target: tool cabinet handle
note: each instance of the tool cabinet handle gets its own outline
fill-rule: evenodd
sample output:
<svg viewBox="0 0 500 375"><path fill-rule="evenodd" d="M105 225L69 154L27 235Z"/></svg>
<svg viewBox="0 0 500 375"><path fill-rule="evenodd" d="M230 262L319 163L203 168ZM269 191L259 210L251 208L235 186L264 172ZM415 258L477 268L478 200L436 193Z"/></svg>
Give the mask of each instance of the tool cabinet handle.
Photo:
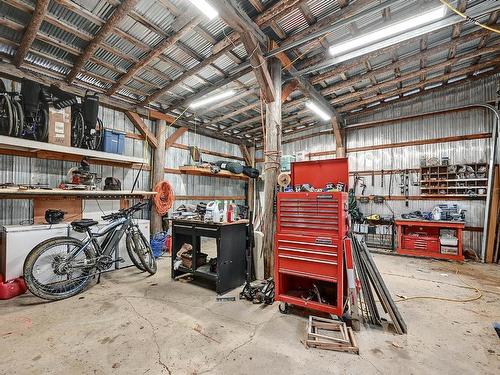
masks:
<svg viewBox="0 0 500 375"><path fill-rule="evenodd" d="M277 241L280 242L284 242L292 244L308 245L313 246L319 246L326 247L337 248L337 245L331 244L322 244L305 242L297 241L285 240L281 240L281 239Z"/></svg>
<svg viewBox="0 0 500 375"><path fill-rule="evenodd" d="M292 259L295 260L311 262L318 263L333 265L337 265L337 262L335 261L329 261L321 260L311 259L300 257L284 255L279 255L280 258Z"/></svg>
<svg viewBox="0 0 500 375"><path fill-rule="evenodd" d="M291 251L295 252L304 253L315 255L324 255L336 257L338 255L335 253L321 252L304 250L291 248L285 247L278 247L279 250Z"/></svg>
<svg viewBox="0 0 500 375"><path fill-rule="evenodd" d="M186 225L182 225L176 224L175 226L174 224L174 228L178 227L181 228L193 228L190 226Z"/></svg>
<svg viewBox="0 0 500 375"><path fill-rule="evenodd" d="M217 228L201 227L195 227L195 229L198 229L212 231L216 231L219 229Z"/></svg>

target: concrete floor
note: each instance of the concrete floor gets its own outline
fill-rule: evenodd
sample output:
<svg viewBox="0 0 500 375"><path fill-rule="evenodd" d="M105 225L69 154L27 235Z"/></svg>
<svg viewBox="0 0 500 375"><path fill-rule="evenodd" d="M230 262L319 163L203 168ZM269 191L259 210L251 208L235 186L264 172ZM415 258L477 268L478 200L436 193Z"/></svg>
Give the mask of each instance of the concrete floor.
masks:
<svg viewBox="0 0 500 375"><path fill-rule="evenodd" d="M483 297L475 302L459 303L419 299L398 303L409 328L408 335L403 336L365 327L357 335L360 348L360 355L303 348L302 341L307 319L295 314L281 315L276 306L261 306L242 301L230 302L215 302L215 292L189 283L174 282L170 279L169 258L161 259L159 271L154 277L147 277L135 270L129 269L106 275L100 283L78 297L54 303L46 303L28 294L8 301L0 301L0 374L9 374L288 374L500 374L500 341L492 327L492 321L500 321L500 275L498 266L471 264L459 265L447 262L406 258L376 254L375 259L393 296L429 295L464 299L475 295L475 291L465 288L455 274L457 268L465 282L496 293L483 292Z"/></svg>

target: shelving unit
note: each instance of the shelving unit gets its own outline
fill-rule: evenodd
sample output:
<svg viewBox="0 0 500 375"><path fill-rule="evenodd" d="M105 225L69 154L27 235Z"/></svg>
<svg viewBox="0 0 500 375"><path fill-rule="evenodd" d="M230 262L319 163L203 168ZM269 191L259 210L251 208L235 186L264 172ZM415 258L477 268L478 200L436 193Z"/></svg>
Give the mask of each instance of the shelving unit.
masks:
<svg viewBox="0 0 500 375"><path fill-rule="evenodd" d="M478 173L485 177L463 178L459 178L460 174L458 171L462 165L450 166L436 166L422 167L420 171L421 175L420 187L422 196L429 196L438 197L442 196L463 197L486 197L487 193L488 178L486 177L488 172L488 165L485 163L476 163L474 164L465 164L472 168L476 177ZM485 171L479 172L478 171L485 168ZM454 172L452 167L456 167Z"/></svg>
<svg viewBox="0 0 500 375"><path fill-rule="evenodd" d="M198 176L205 176L223 178L234 179L248 181L249 177L241 173L239 174L232 173L226 170L222 170L215 174L210 169L193 166L180 166L179 170L181 174L195 175Z"/></svg>
<svg viewBox="0 0 500 375"><path fill-rule="evenodd" d="M7 136L0 135L0 153L17 152L25 152L27 156L45 159L68 160L75 160L75 158L81 158L86 157L92 160L103 162L108 162L114 164L132 165L137 164L146 164L149 162L142 158L133 157L105 152L58 145L30 140Z"/></svg>

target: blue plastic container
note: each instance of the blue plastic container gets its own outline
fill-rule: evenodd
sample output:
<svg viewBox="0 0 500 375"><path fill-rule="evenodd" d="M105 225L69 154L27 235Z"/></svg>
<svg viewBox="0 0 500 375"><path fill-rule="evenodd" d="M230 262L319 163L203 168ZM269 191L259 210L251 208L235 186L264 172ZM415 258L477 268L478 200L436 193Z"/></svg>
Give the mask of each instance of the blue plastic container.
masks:
<svg viewBox="0 0 500 375"><path fill-rule="evenodd" d="M152 250L153 252L153 256L156 258L160 257L162 254L166 239L167 239L167 232L160 232L153 235L150 241Z"/></svg>
<svg viewBox="0 0 500 375"><path fill-rule="evenodd" d="M109 129L104 129L104 135L102 145L102 151L123 155L124 151L125 139L125 134L121 132Z"/></svg>

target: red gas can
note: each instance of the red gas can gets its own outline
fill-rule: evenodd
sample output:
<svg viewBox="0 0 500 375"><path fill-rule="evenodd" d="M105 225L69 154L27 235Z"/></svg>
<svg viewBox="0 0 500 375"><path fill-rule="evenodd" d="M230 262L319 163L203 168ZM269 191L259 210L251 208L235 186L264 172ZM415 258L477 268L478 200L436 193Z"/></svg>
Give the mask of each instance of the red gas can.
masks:
<svg viewBox="0 0 500 375"><path fill-rule="evenodd" d="M12 298L25 293L27 289L23 278L21 277L11 280L4 282L0 274L0 300L4 300Z"/></svg>

